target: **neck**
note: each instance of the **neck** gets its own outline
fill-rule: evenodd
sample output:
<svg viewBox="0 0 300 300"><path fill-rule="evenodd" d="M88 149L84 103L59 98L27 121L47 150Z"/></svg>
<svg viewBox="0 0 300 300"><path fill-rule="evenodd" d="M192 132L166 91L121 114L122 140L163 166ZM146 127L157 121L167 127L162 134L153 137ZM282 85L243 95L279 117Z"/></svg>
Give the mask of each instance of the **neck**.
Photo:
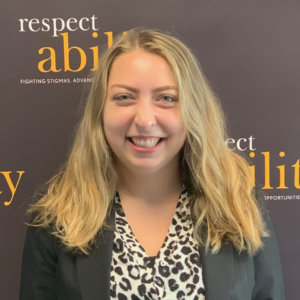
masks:
<svg viewBox="0 0 300 300"><path fill-rule="evenodd" d="M120 195L128 199L136 199L145 203L152 205L163 205L171 199L177 199L179 195L182 190L182 184L180 179L179 168L178 164L171 164L171 166L165 168L154 173L140 172L134 172L136 171L125 168L119 167L119 176L118 191Z"/></svg>

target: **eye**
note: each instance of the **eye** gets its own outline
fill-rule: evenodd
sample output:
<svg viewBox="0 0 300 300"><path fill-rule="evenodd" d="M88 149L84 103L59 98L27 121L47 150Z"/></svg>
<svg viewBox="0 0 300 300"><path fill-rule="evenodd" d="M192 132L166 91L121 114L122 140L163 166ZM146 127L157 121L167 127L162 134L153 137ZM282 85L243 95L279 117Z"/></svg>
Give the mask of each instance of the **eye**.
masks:
<svg viewBox="0 0 300 300"><path fill-rule="evenodd" d="M173 97L166 95L160 98L164 101L165 101L169 102L174 101L174 97Z"/></svg>
<svg viewBox="0 0 300 300"><path fill-rule="evenodd" d="M127 101L132 99L132 96L131 96L127 94L118 94L113 96L113 100L120 101Z"/></svg>
<svg viewBox="0 0 300 300"><path fill-rule="evenodd" d="M169 104L176 102L177 102L177 97L174 95L163 95L159 96L159 101L167 103L171 103Z"/></svg>

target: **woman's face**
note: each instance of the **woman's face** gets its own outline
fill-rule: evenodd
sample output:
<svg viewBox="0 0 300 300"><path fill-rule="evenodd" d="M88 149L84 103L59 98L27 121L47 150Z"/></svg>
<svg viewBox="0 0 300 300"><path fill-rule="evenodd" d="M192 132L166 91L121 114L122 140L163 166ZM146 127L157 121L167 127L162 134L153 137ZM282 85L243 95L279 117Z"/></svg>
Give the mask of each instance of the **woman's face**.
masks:
<svg viewBox="0 0 300 300"><path fill-rule="evenodd" d="M186 138L186 131L181 116L177 88L172 71L165 59L159 56L137 48L131 52L120 55L113 63L108 81L107 94L104 110L104 131L109 144L116 156L120 166L128 170L140 173L153 173L178 164L178 156Z"/></svg>

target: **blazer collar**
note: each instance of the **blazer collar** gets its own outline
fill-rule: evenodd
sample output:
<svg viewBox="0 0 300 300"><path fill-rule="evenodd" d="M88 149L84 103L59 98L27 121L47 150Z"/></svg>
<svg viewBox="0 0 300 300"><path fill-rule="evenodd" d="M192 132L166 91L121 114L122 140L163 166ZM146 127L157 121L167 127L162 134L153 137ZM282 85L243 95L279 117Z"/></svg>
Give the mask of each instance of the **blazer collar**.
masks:
<svg viewBox="0 0 300 300"><path fill-rule="evenodd" d="M112 253L114 234L112 229L104 229L101 235L98 243L89 255L81 255L76 258L78 277L83 300L98 300L100 296L102 300L110 300L110 276ZM201 247L200 252L202 264L205 290L205 300L229 300L233 276L233 246L230 244L225 244L217 254L213 254Z"/></svg>

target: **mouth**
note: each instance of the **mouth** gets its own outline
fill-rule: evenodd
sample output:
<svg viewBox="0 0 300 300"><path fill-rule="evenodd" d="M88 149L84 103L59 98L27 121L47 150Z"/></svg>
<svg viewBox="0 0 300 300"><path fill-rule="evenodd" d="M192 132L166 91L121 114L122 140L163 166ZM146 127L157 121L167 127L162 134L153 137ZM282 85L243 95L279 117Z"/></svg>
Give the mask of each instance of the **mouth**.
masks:
<svg viewBox="0 0 300 300"><path fill-rule="evenodd" d="M154 147L158 144L162 142L165 138L155 137L127 137L128 140L135 145L139 147L146 148L150 148Z"/></svg>

